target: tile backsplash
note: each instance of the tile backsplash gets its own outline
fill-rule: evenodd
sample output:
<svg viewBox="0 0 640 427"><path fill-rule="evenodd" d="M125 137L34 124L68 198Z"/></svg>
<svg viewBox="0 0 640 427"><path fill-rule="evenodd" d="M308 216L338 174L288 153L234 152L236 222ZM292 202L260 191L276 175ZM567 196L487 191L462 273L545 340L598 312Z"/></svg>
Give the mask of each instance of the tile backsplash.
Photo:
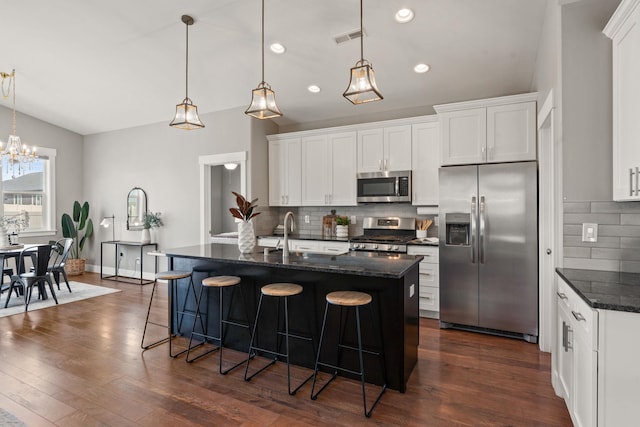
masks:
<svg viewBox="0 0 640 427"><path fill-rule="evenodd" d="M564 268L572 268L640 273L640 202L622 202L574 201L564 203L564 231L563 235L564 257ZM598 223L598 233L597 242L582 242L582 223Z"/></svg>
<svg viewBox="0 0 640 427"><path fill-rule="evenodd" d="M349 226L349 236L353 237L363 233L362 222L363 217L378 216L394 216L421 219L434 219L433 225L428 229L427 237L438 237L437 215L417 215L417 207L406 204L395 204L362 205L349 207L295 207L289 208L281 207L261 208L262 213L259 217L259 222L257 234L262 235L271 234L276 225L283 224L284 216L290 210L294 213L295 233L322 235L322 217L330 214L331 209L335 209L337 215L356 217L356 223ZM305 223L305 216L309 216L309 223Z"/></svg>

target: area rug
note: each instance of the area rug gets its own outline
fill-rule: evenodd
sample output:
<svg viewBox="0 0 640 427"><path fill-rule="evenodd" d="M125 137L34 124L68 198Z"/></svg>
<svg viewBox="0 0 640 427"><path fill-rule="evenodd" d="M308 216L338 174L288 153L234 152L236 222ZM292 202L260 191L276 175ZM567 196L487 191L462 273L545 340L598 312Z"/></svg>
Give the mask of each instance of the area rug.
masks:
<svg viewBox="0 0 640 427"><path fill-rule="evenodd" d="M71 292L70 294L64 282L61 283L61 289L59 292L55 284L56 294L60 305L118 292L121 290L103 287L74 281L70 281ZM8 291L5 291L0 298L0 317L8 316L20 313L24 313L24 299L22 296L16 297L15 292L12 295L7 308L4 308ZM39 300L37 291L35 291L29 305L29 312L51 307L56 305L50 294L46 301Z"/></svg>
<svg viewBox="0 0 640 427"><path fill-rule="evenodd" d="M25 426L27 425L21 421L16 417L12 414L0 407L0 426L20 427Z"/></svg>

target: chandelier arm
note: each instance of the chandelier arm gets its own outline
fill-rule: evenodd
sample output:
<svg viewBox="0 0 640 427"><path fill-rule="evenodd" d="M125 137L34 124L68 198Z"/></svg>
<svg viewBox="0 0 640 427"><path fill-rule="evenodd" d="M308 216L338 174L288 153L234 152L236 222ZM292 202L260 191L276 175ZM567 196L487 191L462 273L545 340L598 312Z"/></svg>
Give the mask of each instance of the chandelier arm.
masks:
<svg viewBox="0 0 640 427"><path fill-rule="evenodd" d="M18 134L16 132L16 85L15 70L12 70L12 76L11 78L13 82L13 108L12 127L13 131L12 134L14 135Z"/></svg>

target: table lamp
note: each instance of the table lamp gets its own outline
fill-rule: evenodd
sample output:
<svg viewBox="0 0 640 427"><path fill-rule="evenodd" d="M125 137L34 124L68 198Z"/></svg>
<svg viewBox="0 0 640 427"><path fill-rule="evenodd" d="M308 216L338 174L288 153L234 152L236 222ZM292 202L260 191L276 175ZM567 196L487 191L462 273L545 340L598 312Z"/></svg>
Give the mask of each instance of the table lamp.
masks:
<svg viewBox="0 0 640 427"><path fill-rule="evenodd" d="M104 217L100 223L100 226L107 228L112 227L112 241L115 241L115 215L110 216Z"/></svg>

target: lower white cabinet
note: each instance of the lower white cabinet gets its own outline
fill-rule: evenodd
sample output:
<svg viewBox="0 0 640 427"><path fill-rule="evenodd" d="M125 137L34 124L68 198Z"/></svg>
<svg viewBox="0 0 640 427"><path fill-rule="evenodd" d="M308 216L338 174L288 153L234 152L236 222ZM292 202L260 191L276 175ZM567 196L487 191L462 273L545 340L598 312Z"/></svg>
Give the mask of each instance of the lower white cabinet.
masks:
<svg viewBox="0 0 640 427"><path fill-rule="evenodd" d="M407 252L408 255L421 255L424 257L419 266L419 305L420 315L423 317L438 318L439 308L439 248L436 246L430 246L408 245Z"/></svg>
<svg viewBox="0 0 640 427"><path fill-rule="evenodd" d="M301 239L288 239L289 250L295 252L305 252L329 254L343 254L349 251L349 241L343 241L311 240ZM258 237L257 245L263 247L278 248L282 247L283 241L283 237L275 236L268 236L264 237Z"/></svg>
<svg viewBox="0 0 640 427"><path fill-rule="evenodd" d="M557 296L557 339L555 355L556 392L564 398L575 427L599 426L603 427L612 426L620 427L637 426L640 418L640 338L640 313L595 309L591 308L568 284L559 279Z"/></svg>

